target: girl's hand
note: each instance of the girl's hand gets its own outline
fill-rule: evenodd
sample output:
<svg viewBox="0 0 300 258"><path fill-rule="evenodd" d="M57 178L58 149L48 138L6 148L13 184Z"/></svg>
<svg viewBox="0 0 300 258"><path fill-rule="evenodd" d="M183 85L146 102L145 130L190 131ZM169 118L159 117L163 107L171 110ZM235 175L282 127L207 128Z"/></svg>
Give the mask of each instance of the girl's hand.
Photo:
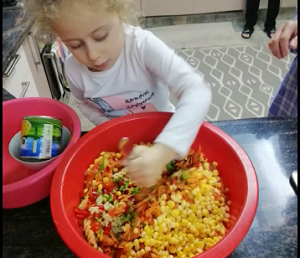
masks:
<svg viewBox="0 0 300 258"><path fill-rule="evenodd" d="M298 32L297 27L297 19L293 21L289 21L279 27L268 44L270 50L274 56L280 59L286 57L289 51L289 45L292 50L298 49L297 48L297 36Z"/></svg>
<svg viewBox="0 0 300 258"><path fill-rule="evenodd" d="M130 155L123 161L123 165L127 167L129 176L140 186L148 188L156 184L164 169L167 163L174 159L176 155L175 151L166 146L162 144L156 143L152 147L142 146L135 146Z"/></svg>

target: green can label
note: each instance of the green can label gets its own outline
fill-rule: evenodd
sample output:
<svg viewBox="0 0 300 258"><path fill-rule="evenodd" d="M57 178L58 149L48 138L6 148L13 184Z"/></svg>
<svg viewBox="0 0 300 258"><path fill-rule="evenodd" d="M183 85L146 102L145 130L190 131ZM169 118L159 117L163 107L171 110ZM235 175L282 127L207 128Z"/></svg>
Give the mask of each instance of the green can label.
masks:
<svg viewBox="0 0 300 258"><path fill-rule="evenodd" d="M61 151L62 129L62 121L51 117L41 116L31 116L29 117L24 117L22 121L21 135L20 158L33 159L39 160L44 159L49 159L55 157L59 155Z"/></svg>

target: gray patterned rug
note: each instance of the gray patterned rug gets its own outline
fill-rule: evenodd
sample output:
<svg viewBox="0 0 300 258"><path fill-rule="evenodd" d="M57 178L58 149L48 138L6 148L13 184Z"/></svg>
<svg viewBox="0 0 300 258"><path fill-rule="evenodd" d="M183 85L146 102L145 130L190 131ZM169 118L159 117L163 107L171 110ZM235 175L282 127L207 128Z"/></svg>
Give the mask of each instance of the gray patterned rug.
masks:
<svg viewBox="0 0 300 258"><path fill-rule="evenodd" d="M279 60L272 56L267 46L247 46L243 47L239 46L237 47L198 48L192 49L186 49L175 51L181 56L193 67L199 71L212 89L213 94L213 98L211 107L206 118L207 121L228 120L246 118L263 117L267 116L269 107L274 95L282 80L287 72L295 55L289 54L284 60Z"/></svg>

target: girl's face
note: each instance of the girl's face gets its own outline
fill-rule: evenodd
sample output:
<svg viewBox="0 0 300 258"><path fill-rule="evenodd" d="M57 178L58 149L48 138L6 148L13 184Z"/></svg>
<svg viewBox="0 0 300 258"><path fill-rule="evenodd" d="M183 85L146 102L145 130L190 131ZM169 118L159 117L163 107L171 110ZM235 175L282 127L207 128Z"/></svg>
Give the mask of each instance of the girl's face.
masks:
<svg viewBox="0 0 300 258"><path fill-rule="evenodd" d="M69 8L63 12L59 19L57 19L53 25L54 30L58 36L77 60L81 63L88 67L89 70L94 71L99 71L106 70L112 67L121 53L124 43L124 34L122 22L116 13L110 13L103 10L97 11L93 11L87 8L83 5L80 5L80 8Z"/></svg>

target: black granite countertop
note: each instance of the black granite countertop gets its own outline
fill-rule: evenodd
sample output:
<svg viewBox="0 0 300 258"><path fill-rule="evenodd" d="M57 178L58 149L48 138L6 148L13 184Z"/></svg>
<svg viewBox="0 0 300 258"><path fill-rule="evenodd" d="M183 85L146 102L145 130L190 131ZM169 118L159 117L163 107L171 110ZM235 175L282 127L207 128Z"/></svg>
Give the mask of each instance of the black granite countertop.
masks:
<svg viewBox="0 0 300 258"><path fill-rule="evenodd" d="M3 46L2 55L3 63L2 69L3 74L9 64L11 60L23 42L31 28L34 22L34 20L31 15L27 11L26 13L22 7L6 7L2 8L3 20L3 40L2 38Z"/></svg>
<svg viewBox="0 0 300 258"><path fill-rule="evenodd" d="M293 171L297 169L297 118L282 119L268 118L259 118L257 119L248 119L214 122L213 123L235 139L249 155L257 174L259 186L259 202L255 218L249 231L245 238L228 258L297 258L297 198L289 182L289 178ZM76 257L62 241L56 230L51 217L49 197L31 206L17 209L3 210L3 257L18 257L27 258Z"/></svg>

